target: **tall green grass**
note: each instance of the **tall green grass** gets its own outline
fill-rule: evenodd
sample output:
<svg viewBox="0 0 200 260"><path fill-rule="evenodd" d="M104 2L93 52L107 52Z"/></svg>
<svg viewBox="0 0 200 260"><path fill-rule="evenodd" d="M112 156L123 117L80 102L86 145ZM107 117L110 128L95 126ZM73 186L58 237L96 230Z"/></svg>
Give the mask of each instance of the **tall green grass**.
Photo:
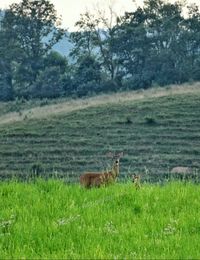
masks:
<svg viewBox="0 0 200 260"><path fill-rule="evenodd" d="M97 189L86 190L77 185L67 185L63 182L55 180L46 181L38 179L33 183L4 182L0 183L0 258L58 258L68 258L72 259L79 258L110 258L114 259L129 258L162 259L180 258L200 258L200 209L199 204L200 186L190 183L173 182L163 185L156 185L144 184L140 190L135 190L133 183L117 184Z"/></svg>

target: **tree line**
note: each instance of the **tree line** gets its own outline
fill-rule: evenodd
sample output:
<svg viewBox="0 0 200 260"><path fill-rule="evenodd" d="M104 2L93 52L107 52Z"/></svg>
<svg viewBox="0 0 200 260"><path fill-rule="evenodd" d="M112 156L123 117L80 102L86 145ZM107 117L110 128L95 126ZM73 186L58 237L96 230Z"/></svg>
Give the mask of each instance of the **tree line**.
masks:
<svg viewBox="0 0 200 260"><path fill-rule="evenodd" d="M160 0L145 0L143 6L129 12L125 12L123 16L117 16L110 6L108 16L102 10L92 13L87 12L81 15L79 21L76 22L76 31L69 34L69 40L73 45L68 58L51 49L60 39L66 35L66 31L61 26L61 19L57 14L55 6L47 0L22 0L19 4L13 3L8 9L0 11L0 100L6 101L18 98L54 98L64 96L81 96L111 91L146 88L156 85L178 84L189 81L200 81L200 14L198 6L194 4L185 6L179 2L173 4Z"/></svg>

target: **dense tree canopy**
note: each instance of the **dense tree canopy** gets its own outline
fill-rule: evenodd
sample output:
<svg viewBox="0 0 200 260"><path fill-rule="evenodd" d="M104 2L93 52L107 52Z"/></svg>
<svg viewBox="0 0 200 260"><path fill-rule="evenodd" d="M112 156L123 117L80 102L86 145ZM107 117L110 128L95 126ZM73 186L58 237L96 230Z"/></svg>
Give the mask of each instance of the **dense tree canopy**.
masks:
<svg viewBox="0 0 200 260"><path fill-rule="evenodd" d="M3 39L0 46L1 50L0 55L2 70L5 73L1 73L1 81L7 83L9 89L12 89L12 95L23 96L27 97L32 96L31 90L36 83L41 72L46 70L45 59L52 47L64 34L64 30L59 28L60 20L57 16L57 14L53 4L46 0L24 0L18 4L12 4L9 9L4 11L3 17L1 20L1 38ZM6 98L12 98L11 94ZM34 96L38 96L36 92Z"/></svg>
<svg viewBox="0 0 200 260"><path fill-rule="evenodd" d="M47 97L51 98L74 95L82 96L103 91L116 91L120 89L130 89L147 88L153 85L165 85L174 83L178 84L191 80L200 80L200 14L198 6L194 4L187 6L187 13L185 7L179 2L172 4L163 0L145 0L143 7L139 7L132 11L124 13L121 17L117 17L110 6L109 11L110 17L102 11L91 13L87 12L81 15L76 24L77 31L70 33L69 39L73 46L69 55L70 64L66 58L52 51L52 47L61 39L65 32L60 27L61 20L57 15L55 8L48 0L23 0L18 4L12 4L10 8L1 12L0 21L0 100L10 100L16 97L39 98Z"/></svg>

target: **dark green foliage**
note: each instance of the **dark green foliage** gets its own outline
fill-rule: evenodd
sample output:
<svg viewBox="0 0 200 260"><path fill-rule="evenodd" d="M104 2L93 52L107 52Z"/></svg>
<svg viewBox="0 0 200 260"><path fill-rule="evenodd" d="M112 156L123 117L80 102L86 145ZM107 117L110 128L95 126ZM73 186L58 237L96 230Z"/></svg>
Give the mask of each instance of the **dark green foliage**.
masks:
<svg viewBox="0 0 200 260"><path fill-rule="evenodd" d="M1 101L5 101L12 100L13 98L13 93L12 88L8 83L6 79L6 75L4 78L4 75L0 75L0 99Z"/></svg>
<svg viewBox="0 0 200 260"><path fill-rule="evenodd" d="M132 117L128 116L126 118L126 123L128 124L132 124L133 123L131 118Z"/></svg>
<svg viewBox="0 0 200 260"><path fill-rule="evenodd" d="M93 93L98 92L98 88L100 84L101 78L100 64L96 61L94 57L90 56L85 56L80 59L80 60L76 69L75 70L73 83L75 87L74 86L74 90L78 96L83 96L93 92Z"/></svg>
<svg viewBox="0 0 200 260"><path fill-rule="evenodd" d="M31 166L30 171L30 177L38 177L44 175L44 168L42 164L40 163L35 163Z"/></svg>
<svg viewBox="0 0 200 260"><path fill-rule="evenodd" d="M146 116L145 118L145 122L150 125L156 124L156 119L154 117L150 116Z"/></svg>
<svg viewBox="0 0 200 260"><path fill-rule="evenodd" d="M0 79L3 78L4 83L16 96L29 98L33 96L35 97L44 95L35 91L35 84L38 85L41 78L46 79L52 71L52 68L48 74L47 71L51 65L61 68L61 71L57 70L56 72L59 76L53 78L54 84L59 85L60 75L66 72L66 68L63 68L63 62L64 58L62 56L62 61L60 64L61 58L55 57L57 64L52 64L51 54L49 52L54 44L58 42L64 34L64 30L57 27L60 22L53 4L46 0L37 1L24 0L18 4L12 4L9 9L5 10L3 18L1 20L0 35L1 33L0 54L0 64L1 68ZM55 94L52 94L52 89L55 89L55 86L48 86L50 88L50 94L47 95L46 86L43 86L45 95L53 97L57 95L57 90L55 90ZM7 94L7 98L11 100L10 95ZM50 55L49 60L46 58ZM45 74L45 76L41 76L41 74ZM49 81L50 85L53 81Z"/></svg>
<svg viewBox="0 0 200 260"><path fill-rule="evenodd" d="M36 80L35 81L32 85L30 89L29 95L33 97L33 98L37 97L42 98L55 98L64 95L65 90L64 89L66 83L68 67L68 64L66 59L58 53L54 52L50 52L43 60L44 64L44 68L39 73Z"/></svg>
<svg viewBox="0 0 200 260"><path fill-rule="evenodd" d="M198 6L194 4L186 7L178 1L172 4L162 0L145 0L143 6L125 13L120 17L115 17L113 10L109 9L110 17L106 16L100 11L92 14L88 12L82 14L76 24L76 31L70 34L60 28L60 20L53 5L47 0L23 0L19 3L12 5L0 15L0 100L11 100L16 97L35 98L54 98L62 96L69 96L78 97L104 92L116 91L124 89L145 89L157 85L179 84L184 82L200 80L200 14ZM69 55L70 65L68 64L67 59L55 52L51 52L52 47L66 34L70 35L69 40L72 47ZM183 15L185 11L188 15Z"/></svg>
<svg viewBox="0 0 200 260"><path fill-rule="evenodd" d="M188 18L183 17L183 5L177 2L173 4L167 3L161 0L149 0L145 2L143 7L138 7L135 11L125 13L124 16L117 18L117 23L109 28L108 23L109 18L103 19L101 12L96 16L93 14L85 13L77 23L78 32L71 34L71 40L74 45L71 55L79 62L84 55L93 55L97 61L101 61L102 80L100 88L100 91L113 91L116 89L132 89L147 88L153 85L179 84L191 80L199 80L199 69L200 61L199 55L200 43L199 38L200 18L200 13L198 7L194 5L188 7ZM100 23L108 22L105 26L106 30L100 29ZM114 83L109 86L103 82L108 82L108 77ZM113 17L111 13L110 23ZM87 85L85 89L87 93ZM87 70L87 65L84 69Z"/></svg>

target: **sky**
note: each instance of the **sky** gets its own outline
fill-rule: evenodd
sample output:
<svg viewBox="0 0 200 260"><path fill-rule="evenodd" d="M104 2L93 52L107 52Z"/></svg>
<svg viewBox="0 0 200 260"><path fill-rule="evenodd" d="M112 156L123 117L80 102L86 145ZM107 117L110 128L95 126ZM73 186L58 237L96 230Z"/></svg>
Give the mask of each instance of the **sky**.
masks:
<svg viewBox="0 0 200 260"><path fill-rule="evenodd" d="M55 6L55 7L58 12L58 14L62 16L62 26L70 31L74 30L74 26L75 22L79 20L80 14L85 12L87 10L93 11L99 7L101 10L102 8L106 9L106 7L111 6L118 15L122 14L126 11L130 11L134 10L135 5L137 6L142 4L144 0L50 0ZM11 3L16 2L14 3L18 3L22 0L0 0L0 8L8 8ZM200 0L186 0L190 3L196 3L200 5ZM172 2L174 1L172 0L168 0Z"/></svg>

